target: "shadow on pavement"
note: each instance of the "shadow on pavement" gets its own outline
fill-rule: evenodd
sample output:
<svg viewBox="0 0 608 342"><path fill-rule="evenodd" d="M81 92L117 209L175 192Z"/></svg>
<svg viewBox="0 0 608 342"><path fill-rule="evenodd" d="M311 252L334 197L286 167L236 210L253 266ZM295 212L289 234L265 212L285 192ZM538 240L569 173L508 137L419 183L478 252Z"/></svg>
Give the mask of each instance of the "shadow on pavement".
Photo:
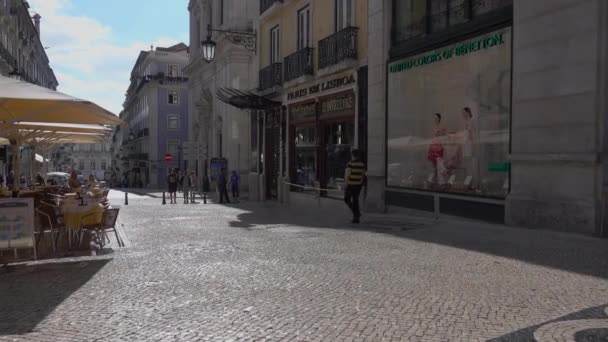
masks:
<svg viewBox="0 0 608 342"><path fill-rule="evenodd" d="M0 336L25 334L33 331L39 323L43 320L73 293L89 281L98 271L104 267L110 260L88 260L80 262L68 262L33 265L20 265L11 267L11 271L0 268Z"/></svg>
<svg viewBox="0 0 608 342"><path fill-rule="evenodd" d="M534 333L545 327L547 331L543 335L549 332L557 339L550 339L547 341L553 341L562 340L563 336L559 334L564 331L575 331L574 338L575 342L608 341L608 304L605 305L589 308L549 321L537 325L522 329L506 335L486 341L489 342L509 342L513 341L524 342L545 342L535 340ZM605 328L596 328L601 325Z"/></svg>
<svg viewBox="0 0 608 342"><path fill-rule="evenodd" d="M452 247L513 259L546 267L608 279L608 240L545 230L533 230L474 222L470 223L460 221L436 220L432 218L412 217L395 218L390 215L364 215L360 225L350 225L349 212L345 207L343 211L335 210L325 210L317 208L292 208L275 204L249 204L240 208L248 211L237 215L238 220L230 223L231 227L253 230L254 226L279 224L319 228L345 229L357 231L361 230L393 235L402 238Z"/></svg>

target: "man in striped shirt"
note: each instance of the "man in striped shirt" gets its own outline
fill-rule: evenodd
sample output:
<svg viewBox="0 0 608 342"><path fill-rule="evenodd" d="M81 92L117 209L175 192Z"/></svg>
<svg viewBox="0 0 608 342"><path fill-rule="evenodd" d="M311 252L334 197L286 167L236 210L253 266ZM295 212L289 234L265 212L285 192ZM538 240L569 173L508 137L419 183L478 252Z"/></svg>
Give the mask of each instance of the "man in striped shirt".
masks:
<svg viewBox="0 0 608 342"><path fill-rule="evenodd" d="M352 212L353 214L353 218L352 223L358 224L361 216L359 205L359 198L362 188L365 184L366 177L365 170L365 165L361 160L361 154L359 150L352 150L352 158L346 167L345 178L346 187L344 200Z"/></svg>

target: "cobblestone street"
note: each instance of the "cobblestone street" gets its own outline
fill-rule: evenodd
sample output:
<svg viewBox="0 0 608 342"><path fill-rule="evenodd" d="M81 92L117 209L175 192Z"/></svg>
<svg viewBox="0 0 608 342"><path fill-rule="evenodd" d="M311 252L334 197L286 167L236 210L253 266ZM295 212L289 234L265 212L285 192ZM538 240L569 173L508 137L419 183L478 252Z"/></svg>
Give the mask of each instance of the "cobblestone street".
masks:
<svg viewBox="0 0 608 342"><path fill-rule="evenodd" d="M608 240L582 236L419 217L399 219L378 215L364 216L361 226L349 225L347 212L315 212L315 208L296 210L269 203L162 205L159 198L130 195L129 206L121 208L119 223L127 237L127 248L113 246L100 256L48 261L19 265L9 274L0 269L0 341L496 341L608 341ZM124 194L113 191L114 204L121 205Z"/></svg>

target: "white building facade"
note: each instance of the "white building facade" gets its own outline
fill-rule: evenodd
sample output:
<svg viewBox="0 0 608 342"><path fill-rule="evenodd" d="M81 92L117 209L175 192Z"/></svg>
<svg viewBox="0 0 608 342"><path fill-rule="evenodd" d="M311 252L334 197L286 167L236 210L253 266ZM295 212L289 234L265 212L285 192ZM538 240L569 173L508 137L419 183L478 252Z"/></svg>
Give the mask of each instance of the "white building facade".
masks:
<svg viewBox="0 0 608 342"><path fill-rule="evenodd" d="M188 7L190 14L190 45L191 49L190 62L184 71L189 78L189 97L192 104L190 111L191 123L191 140L200 147L198 155L191 158L197 165L196 169L200 177L209 174L210 163L214 159L226 159L228 171L237 171L241 178L241 191L248 192L248 177L251 167L250 144L250 111L244 111L220 101L216 95L218 90L228 88L244 90L255 88L257 81L257 66L255 53L238 44L231 43L224 34L215 32L210 36L217 44L215 60L209 63L203 59L200 42L206 39L209 26L218 30L245 32L253 32L253 22L258 13L259 8L256 1L222 0L191 0ZM210 174L212 182L214 177Z"/></svg>

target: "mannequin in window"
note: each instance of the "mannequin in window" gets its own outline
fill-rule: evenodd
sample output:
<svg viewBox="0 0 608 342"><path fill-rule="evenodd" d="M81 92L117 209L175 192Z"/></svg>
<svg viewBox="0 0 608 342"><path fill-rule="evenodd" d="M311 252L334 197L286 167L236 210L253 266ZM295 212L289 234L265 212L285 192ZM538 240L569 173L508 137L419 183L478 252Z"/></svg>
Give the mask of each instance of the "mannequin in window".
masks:
<svg viewBox="0 0 608 342"><path fill-rule="evenodd" d="M445 149L444 149L442 137L446 135L447 133L446 129L442 127L442 115L436 112L433 116L434 122L431 142L428 149L427 158L432 164L433 166L435 177L435 182L439 185L445 184L445 176L446 168L444 164L444 157Z"/></svg>

